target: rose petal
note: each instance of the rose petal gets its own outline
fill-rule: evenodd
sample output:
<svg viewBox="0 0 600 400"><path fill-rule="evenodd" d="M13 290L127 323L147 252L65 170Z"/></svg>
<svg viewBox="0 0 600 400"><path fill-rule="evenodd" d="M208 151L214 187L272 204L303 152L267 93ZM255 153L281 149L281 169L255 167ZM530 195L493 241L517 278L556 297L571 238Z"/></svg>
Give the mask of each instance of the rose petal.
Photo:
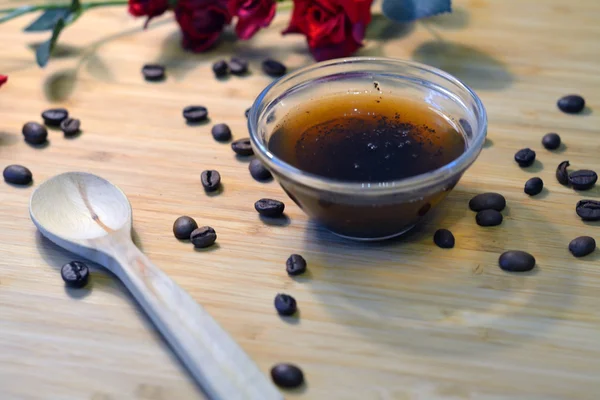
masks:
<svg viewBox="0 0 600 400"><path fill-rule="evenodd" d="M7 82L8 78L8 76L2 75L0 75L0 86L1 86Z"/></svg>

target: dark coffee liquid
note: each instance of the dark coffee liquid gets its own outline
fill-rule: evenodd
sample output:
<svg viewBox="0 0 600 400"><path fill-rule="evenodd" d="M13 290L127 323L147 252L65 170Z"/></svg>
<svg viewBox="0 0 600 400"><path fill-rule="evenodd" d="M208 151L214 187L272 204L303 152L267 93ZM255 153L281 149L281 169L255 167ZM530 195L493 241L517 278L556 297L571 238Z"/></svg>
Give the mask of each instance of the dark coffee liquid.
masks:
<svg viewBox="0 0 600 400"><path fill-rule="evenodd" d="M338 180L357 182L380 182L397 180L425 173L440 168L458 158L466 149L465 137L451 122L426 104L375 93L371 94L345 94L313 101L291 112L280 122L268 143L269 150L284 161L303 171Z"/></svg>

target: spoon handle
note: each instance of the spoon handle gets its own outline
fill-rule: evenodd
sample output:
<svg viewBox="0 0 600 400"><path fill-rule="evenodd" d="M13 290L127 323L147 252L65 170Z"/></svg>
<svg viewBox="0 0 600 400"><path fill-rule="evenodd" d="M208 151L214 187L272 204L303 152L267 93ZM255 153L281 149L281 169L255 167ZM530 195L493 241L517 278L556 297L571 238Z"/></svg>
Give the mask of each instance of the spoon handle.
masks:
<svg viewBox="0 0 600 400"><path fill-rule="evenodd" d="M205 310L187 293L158 268L129 240L113 248L113 260L119 265L113 265L113 271L118 275L189 370L210 400L283 400L282 396L248 356Z"/></svg>

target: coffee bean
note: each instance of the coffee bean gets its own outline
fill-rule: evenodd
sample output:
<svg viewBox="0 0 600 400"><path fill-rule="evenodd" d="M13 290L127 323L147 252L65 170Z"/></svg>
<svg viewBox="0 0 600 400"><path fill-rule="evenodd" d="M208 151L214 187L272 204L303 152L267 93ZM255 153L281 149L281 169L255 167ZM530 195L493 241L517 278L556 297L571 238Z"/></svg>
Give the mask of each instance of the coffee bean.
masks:
<svg viewBox="0 0 600 400"><path fill-rule="evenodd" d="M229 67L226 61L224 60L219 60L212 65L212 69L216 77L220 78L223 77L227 76L229 72Z"/></svg>
<svg viewBox="0 0 600 400"><path fill-rule="evenodd" d="M568 180L574 189L583 191L591 189L595 184L597 182L598 176L595 171L587 170L580 170L569 174Z"/></svg>
<svg viewBox="0 0 600 400"><path fill-rule="evenodd" d="M251 108L249 108L245 110L245 114L244 112L246 118L248 118L249 114L251 110Z"/></svg>
<svg viewBox="0 0 600 400"><path fill-rule="evenodd" d="M165 67L161 65L155 64L147 64L143 66L142 71L143 76L146 81L159 81L164 80L165 76Z"/></svg>
<svg viewBox="0 0 600 400"><path fill-rule="evenodd" d="M174 235L177 239L184 240L189 240L191 236L192 232L198 228L197 222L192 218L188 216L181 216L174 221L173 227L173 231Z"/></svg>
<svg viewBox="0 0 600 400"><path fill-rule="evenodd" d="M491 209L483 210L477 213L476 218L476 223L480 226L487 227L492 226L496 226L501 224L503 220L502 214L498 211Z"/></svg>
<svg viewBox="0 0 600 400"><path fill-rule="evenodd" d="M213 228L208 226L204 226L196 229L191 233L190 238L191 241L196 248L205 248L210 246L214 244L217 238L216 232Z"/></svg>
<svg viewBox="0 0 600 400"><path fill-rule="evenodd" d="M60 127L63 132L65 136L71 136L75 135L80 131L80 127L81 123L79 119L69 118L67 118L61 122Z"/></svg>
<svg viewBox="0 0 600 400"><path fill-rule="evenodd" d="M248 71L248 61L242 58L236 57L232 57L229 63L229 68L232 74L237 75L243 75L247 73Z"/></svg>
<svg viewBox="0 0 600 400"><path fill-rule="evenodd" d="M514 157L515 161L519 164L520 167L528 167L532 165L535 160L536 156L536 152L528 148L527 148L519 150Z"/></svg>
<svg viewBox="0 0 600 400"><path fill-rule="evenodd" d="M31 171L27 168L23 166L19 165L9 165L4 169L3 173L3 177L6 182L16 185L29 185L32 181L32 175Z"/></svg>
<svg viewBox="0 0 600 400"><path fill-rule="evenodd" d="M306 272L307 268L307 263L305 259L300 255L296 254L292 254L286 261L286 270L289 276L295 276L300 275Z"/></svg>
<svg viewBox="0 0 600 400"><path fill-rule="evenodd" d="M545 148L549 150L554 150L559 148L561 143L561 140L560 136L556 133L547 133L542 139L542 143Z"/></svg>
<svg viewBox="0 0 600 400"><path fill-rule="evenodd" d="M263 198L255 202L255 208L258 213L263 216L270 217L278 217L282 215L284 211L285 207L284 203L280 201L266 198Z"/></svg>
<svg viewBox="0 0 600 400"><path fill-rule="evenodd" d="M286 66L280 62L272 59L268 59L262 62L262 67L263 71L268 75L274 77L280 77L286 74L287 70Z"/></svg>
<svg viewBox="0 0 600 400"><path fill-rule="evenodd" d="M560 184L565 185L565 186L569 184L569 175L567 169L570 165L569 161L562 161L558 166L556 172L556 176L557 180Z"/></svg>
<svg viewBox="0 0 600 400"><path fill-rule="evenodd" d="M260 181L265 181L271 179L272 175L270 171L265 167L261 161L257 159L253 159L249 165L249 170L251 175L255 180Z"/></svg>
<svg viewBox="0 0 600 400"><path fill-rule="evenodd" d="M531 196L534 196L540 193L543 189L544 184L543 183L542 179L538 177L535 177L530 179L525 183L524 190L525 193Z"/></svg>
<svg viewBox="0 0 600 400"><path fill-rule="evenodd" d="M581 236L572 240L569 244L569 251L576 257L583 257L590 254L595 250L596 246L596 242L592 237L586 236Z"/></svg>
<svg viewBox="0 0 600 400"><path fill-rule="evenodd" d="M485 193L474 196L469 202L469 206L471 210L476 212L484 210L491 209L498 211L502 211L506 206L506 202L505 198L501 195L497 193L489 192L490 193Z"/></svg>
<svg viewBox="0 0 600 400"><path fill-rule="evenodd" d="M292 296L285 294L277 294L275 298L274 303L276 309L279 315L286 316L290 316L297 312L297 305L296 301Z"/></svg>
<svg viewBox="0 0 600 400"><path fill-rule="evenodd" d="M536 261L534 257L530 254L526 252L520 251L507 251L500 256L499 261L500 268L506 271L511 272L526 272L531 270L535 267Z"/></svg>
<svg viewBox="0 0 600 400"><path fill-rule="evenodd" d="M214 170L206 170L201 173L201 182L204 188L207 192L211 192L215 191L220 187L221 177L218 171Z"/></svg>
<svg viewBox="0 0 600 400"><path fill-rule="evenodd" d="M61 122L68 118L69 114L67 110L63 108L56 108L54 109L50 109L43 111L41 115L43 119L45 124L49 126L60 126Z"/></svg>
<svg viewBox="0 0 600 400"><path fill-rule="evenodd" d="M292 364L280 363L272 367L271 372L271 376L274 383L278 386L284 388L296 388L300 386L304 383L304 376L302 370L298 367Z"/></svg>
<svg viewBox="0 0 600 400"><path fill-rule="evenodd" d="M183 116L187 122L192 123L200 122L206 120L208 116L208 111L206 107L200 106L195 106L191 105L193 106L188 106L184 108L183 112Z"/></svg>
<svg viewBox="0 0 600 400"><path fill-rule="evenodd" d="M79 261L73 261L64 265L61 269L61 277L68 287L81 288L85 286L88 282L89 278L89 270L88 266L84 263Z"/></svg>
<svg viewBox="0 0 600 400"><path fill-rule="evenodd" d="M578 95L567 95L558 100L557 105L559 109L565 113L573 114L581 112L585 107L585 102L584 98Z"/></svg>
<svg viewBox="0 0 600 400"><path fill-rule="evenodd" d="M213 126L211 130L212 135L215 140L221 142L225 142L230 140L232 136L231 130L227 124L221 123Z"/></svg>
<svg viewBox="0 0 600 400"><path fill-rule="evenodd" d="M576 208L576 213L582 220L587 221L600 221L600 201L590 200L582 200L577 203Z"/></svg>
<svg viewBox="0 0 600 400"><path fill-rule="evenodd" d="M447 249L448 248L453 248L455 245L455 238L451 231L444 229L438 229L435 233L433 238L434 242L438 247Z"/></svg>
<svg viewBox="0 0 600 400"><path fill-rule="evenodd" d="M46 127L36 122L29 122L24 125L22 129L22 133L26 142L33 145L39 145L45 143L47 140L48 132Z"/></svg>
<svg viewBox="0 0 600 400"><path fill-rule="evenodd" d="M235 153L241 156L250 156L254 154L252 147L251 142L249 138L245 138L237 140L231 143L232 148Z"/></svg>

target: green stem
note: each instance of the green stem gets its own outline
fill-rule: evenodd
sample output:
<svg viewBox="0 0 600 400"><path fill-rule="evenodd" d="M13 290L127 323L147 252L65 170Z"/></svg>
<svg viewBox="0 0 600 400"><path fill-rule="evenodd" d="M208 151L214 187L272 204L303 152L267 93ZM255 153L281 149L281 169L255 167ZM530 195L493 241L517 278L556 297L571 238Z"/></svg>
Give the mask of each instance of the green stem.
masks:
<svg viewBox="0 0 600 400"><path fill-rule="evenodd" d="M44 10L59 9L68 7L68 4L52 4L48 5L25 6L14 8L0 9L0 13L5 14L0 19L0 23L4 22L28 13ZM107 0L104 1L82 4L82 9L86 10L98 7L111 6L119 6L128 4L128 0Z"/></svg>

